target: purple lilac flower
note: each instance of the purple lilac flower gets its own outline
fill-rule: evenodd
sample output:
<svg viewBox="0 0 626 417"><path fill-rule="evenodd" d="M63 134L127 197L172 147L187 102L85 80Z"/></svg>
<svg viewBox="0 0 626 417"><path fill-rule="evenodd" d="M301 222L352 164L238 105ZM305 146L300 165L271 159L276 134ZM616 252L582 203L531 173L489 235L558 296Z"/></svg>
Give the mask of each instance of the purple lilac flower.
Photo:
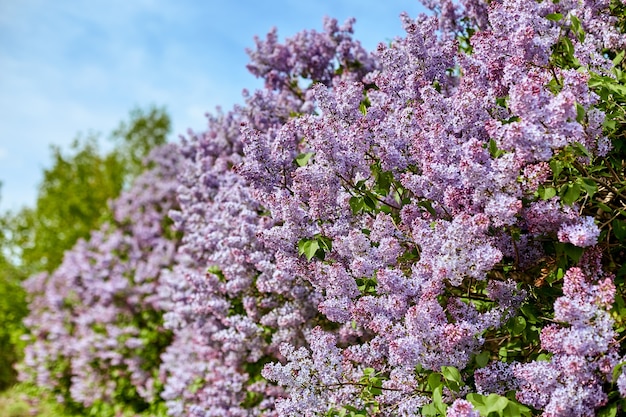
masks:
<svg viewBox="0 0 626 417"><path fill-rule="evenodd" d="M476 410L475 410L473 406L469 401L461 399L456 399L448 409L446 413L446 417L479 417L480 413Z"/></svg>
<svg viewBox="0 0 626 417"><path fill-rule="evenodd" d="M580 247L586 247L596 245L600 230L594 221L594 217L586 216L586 217L577 219L578 221L571 223L562 225L558 232L559 241L564 242L568 242Z"/></svg>

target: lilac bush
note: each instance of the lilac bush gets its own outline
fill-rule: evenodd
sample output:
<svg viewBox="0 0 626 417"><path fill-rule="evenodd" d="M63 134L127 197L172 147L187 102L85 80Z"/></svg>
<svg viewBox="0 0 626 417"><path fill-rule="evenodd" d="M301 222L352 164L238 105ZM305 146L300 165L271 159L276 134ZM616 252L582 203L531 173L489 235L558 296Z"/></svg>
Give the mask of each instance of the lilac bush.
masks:
<svg viewBox="0 0 626 417"><path fill-rule="evenodd" d="M172 346L164 370L169 376L166 393L173 415L345 415L349 413L392 415L441 414L454 402L450 413L489 412L494 402L501 412L529 414L531 406L550 415L589 414L608 401L601 391L618 359L608 301L599 306L604 318L604 340L594 354L603 365L585 356L589 378L560 382L555 370L553 383L565 387L583 383L591 397L574 411L549 408L558 401L533 402L524 395L533 385L521 376L545 362L558 369L560 349L545 342L549 322L559 320L551 305L562 303L556 294L580 259L581 249L596 246L601 229L577 202L582 195L607 194L593 182L565 183L560 171L590 167L593 159L606 156L611 143L603 134L604 113L589 85L594 73L607 74L611 66L601 48L617 48L624 42L602 4L593 4L593 14L577 3L541 4L525 2L499 2L491 4L433 5L439 17L403 18L407 36L367 57L362 51L347 53L332 28L324 38L307 31L280 45L274 32L251 53L250 71L266 80L265 90L246 95L246 106L211 119L208 131L187 141L187 169L181 177L181 210L172 215L185 233L183 251L189 258L171 275L177 307L168 316L169 324L187 342ZM185 372L178 372L184 349L194 358Z"/></svg>
<svg viewBox="0 0 626 417"><path fill-rule="evenodd" d="M531 407L547 415L592 415L610 399L604 390L620 358L611 310L613 277L608 273L600 285L606 287L605 299L579 320L561 310L573 295L566 292L584 250L598 245L601 229L585 206L596 193L608 195L589 174L612 146L601 128L605 117L599 97L589 86L594 78L608 75L613 65L605 48L623 48L626 38L614 26L618 20L609 16L609 3L501 1L482 6L467 2L464 9L446 1L436 6L439 16L402 17L407 36L375 51L376 68L361 79L340 73L328 84L317 84L310 90L317 112L288 119L277 132L263 132L248 124L243 127L245 157L241 171L276 224L260 233L259 239L293 267L323 297L317 308L333 325L319 325L309 332L308 346L282 345L285 361L266 364L262 376L285 387L288 396L275 402L280 415L345 415L351 413L390 415L445 414L448 404L465 395L478 410L486 400L507 394L504 390L474 394L474 373L503 372L493 364L520 361L507 376L516 396L500 398L501 413L531 415ZM590 296L576 298L576 304L594 305ZM459 413L463 403L456 402L450 413ZM592 285L585 292L599 293ZM556 296L564 286L565 296Z"/></svg>
<svg viewBox="0 0 626 417"><path fill-rule="evenodd" d="M99 415L112 414L113 405L124 405L138 412L153 405L153 410L157 410L162 383L158 377L161 351L170 343L171 332L164 328L162 315L170 303L162 289L164 271L173 264L178 243L177 233L166 213L177 205L175 197L180 158L177 145L166 145L152 152L148 160L149 168L112 204L113 221L92 233L89 241L81 241L65 255L62 265L53 273L34 276L24 284L31 298L30 313L25 321L30 332L20 378L51 390L63 403L98 411Z"/></svg>
<svg viewBox="0 0 626 417"><path fill-rule="evenodd" d="M174 331L175 339L163 356L162 372L166 381L163 396L172 415L224 416L275 415L274 402L286 394L281 387L262 378L261 373L264 364L283 358L280 347L284 342L294 346L308 345L306 333L325 318L316 310L322 296L293 269L291 260L276 254L256 237L276 224L267 209L258 202L248 181L235 170L244 160L240 129L242 124L256 132L271 135L295 114L311 113L314 109L308 98L311 83L330 83L339 65L346 73L363 74L370 70L370 60L358 43L351 39L352 21L339 28L336 20L325 21L325 32L305 31L279 44L275 30L263 41L257 38L257 50L249 51L251 72L265 80L266 90L245 96L247 106L209 117L207 130L183 141L182 150L184 161L178 193L180 209L171 213L178 229L183 232L180 260L168 280L174 307L166 316L166 325ZM258 149L269 154L270 149Z"/></svg>
<svg viewBox="0 0 626 417"><path fill-rule="evenodd" d="M118 201L116 224L97 232L68 255L58 272L29 280L33 311L28 323L33 335L26 364L32 371L27 377L87 406L119 395L119 390L148 402L159 392L170 416L569 416L616 415L625 408L626 376L623 340L626 329L624 289L626 241L624 152L625 90L626 5L615 1L431 1L425 2L434 15L401 18L406 34L369 54L352 37L352 24L326 19L323 32L305 31L280 43L276 30L256 42L248 69L266 82L262 90L244 93L245 105L209 117L206 132L189 134L180 147L181 162L155 166L169 174L155 184L149 175Z"/></svg>

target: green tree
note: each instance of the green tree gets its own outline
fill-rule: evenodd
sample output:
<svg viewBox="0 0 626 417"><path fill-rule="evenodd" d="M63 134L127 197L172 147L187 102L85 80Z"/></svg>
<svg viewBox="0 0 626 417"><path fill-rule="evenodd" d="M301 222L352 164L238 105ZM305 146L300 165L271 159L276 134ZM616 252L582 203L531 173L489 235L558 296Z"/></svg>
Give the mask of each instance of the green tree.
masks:
<svg viewBox="0 0 626 417"><path fill-rule="evenodd" d="M96 137L90 136L83 140L76 139L70 147L70 152L66 153L58 146L52 146L52 167L44 171L44 177L40 186L35 208L25 208L10 218L10 227L14 254L20 261L20 266L25 276L42 271L52 272L62 261L64 252L72 247L81 238L87 238L90 232L102 224L110 215L108 201L116 197L143 169L143 160L154 147L165 143L170 129L170 118L163 109L152 108L147 111L136 109L131 112L129 122L122 122L112 135L115 145L112 151L104 154L100 151Z"/></svg>
<svg viewBox="0 0 626 417"><path fill-rule="evenodd" d="M18 349L14 348L20 343L19 338L21 326L21 319L26 315L27 311L25 299L25 292L20 285L19 276L15 267L10 260L8 255L5 251L6 246L6 218L0 216L0 390L7 388L15 381L16 373L12 366L18 358Z"/></svg>
<svg viewBox="0 0 626 417"><path fill-rule="evenodd" d="M131 111L129 123L122 122L112 135L112 139L116 142L116 148L113 152L124 168L127 181L139 175L144 169L143 162L145 158L154 147L167 143L167 136L171 130L171 124L170 119L166 112L161 108L153 107L146 111L138 108Z"/></svg>
<svg viewBox="0 0 626 417"><path fill-rule="evenodd" d="M95 138L91 137L82 142L77 140L71 145L72 154L64 154L59 147L52 146L53 167L45 170L43 182L40 186L35 208L25 208L14 217L14 242L21 249L20 258L22 268L26 275L41 271L52 271L61 263L64 251L72 247L79 238L87 238L91 230L102 222L108 213L107 201L120 193L124 179L124 171L120 160L111 154L102 156L99 152Z"/></svg>
<svg viewBox="0 0 626 417"><path fill-rule="evenodd" d="M34 207L26 207L16 212L8 212L0 215L0 391L14 383L16 376L12 365L22 356L19 338L23 331L21 321L27 312L25 294L20 285L25 278L40 272L52 272L61 264L65 251L72 248L79 239L88 238L91 231L97 228L111 216L109 201L115 198L144 169L143 160L154 147L166 143L170 128L170 118L164 109L153 107L147 110L137 109L132 110L128 121L121 123L112 133L113 148L108 152L102 152L97 136L93 135L76 139L67 151L57 146L51 146L52 160L51 167L45 170Z"/></svg>

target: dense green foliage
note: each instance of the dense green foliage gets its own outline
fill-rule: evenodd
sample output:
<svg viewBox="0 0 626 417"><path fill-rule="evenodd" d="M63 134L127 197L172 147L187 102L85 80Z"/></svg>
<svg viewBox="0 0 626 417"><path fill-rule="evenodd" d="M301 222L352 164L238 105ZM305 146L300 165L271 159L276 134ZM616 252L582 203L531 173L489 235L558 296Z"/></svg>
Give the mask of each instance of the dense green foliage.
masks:
<svg viewBox="0 0 626 417"><path fill-rule="evenodd" d="M0 390L10 385L16 379L16 373L11 364L15 362L18 358L18 354L15 346L19 345L19 337L21 325L20 319L26 315L27 311L25 300L25 291L20 287L19 282L16 278L16 269L9 261L4 253L0 253L0 364ZM0 219L0 247L3 247L6 240L3 231L6 230L5 219Z"/></svg>

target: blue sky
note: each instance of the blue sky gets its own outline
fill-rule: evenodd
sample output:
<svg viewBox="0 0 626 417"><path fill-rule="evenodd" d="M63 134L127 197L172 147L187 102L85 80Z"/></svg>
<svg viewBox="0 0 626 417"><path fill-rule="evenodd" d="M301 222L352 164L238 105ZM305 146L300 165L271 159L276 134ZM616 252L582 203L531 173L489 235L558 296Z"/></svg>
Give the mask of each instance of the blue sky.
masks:
<svg viewBox="0 0 626 417"><path fill-rule="evenodd" d="M226 109L241 101L241 89L257 89L261 84L244 68L248 61L245 48L252 47L254 35L264 36L271 27L276 26L282 39L304 29L321 30L323 16L335 17L341 22L350 17L356 17L355 36L370 51L379 43L403 34L398 14L405 10L413 17L425 10L417 0L327 0L323 1L275 0L0 0L0 183L0 210L14 210L24 205L33 205L44 168L51 164L50 145L55 144L65 148L80 134L99 133L103 144L111 131L137 106L165 106L173 121L174 140L189 129L203 130L205 112L211 112L219 105Z"/></svg>

